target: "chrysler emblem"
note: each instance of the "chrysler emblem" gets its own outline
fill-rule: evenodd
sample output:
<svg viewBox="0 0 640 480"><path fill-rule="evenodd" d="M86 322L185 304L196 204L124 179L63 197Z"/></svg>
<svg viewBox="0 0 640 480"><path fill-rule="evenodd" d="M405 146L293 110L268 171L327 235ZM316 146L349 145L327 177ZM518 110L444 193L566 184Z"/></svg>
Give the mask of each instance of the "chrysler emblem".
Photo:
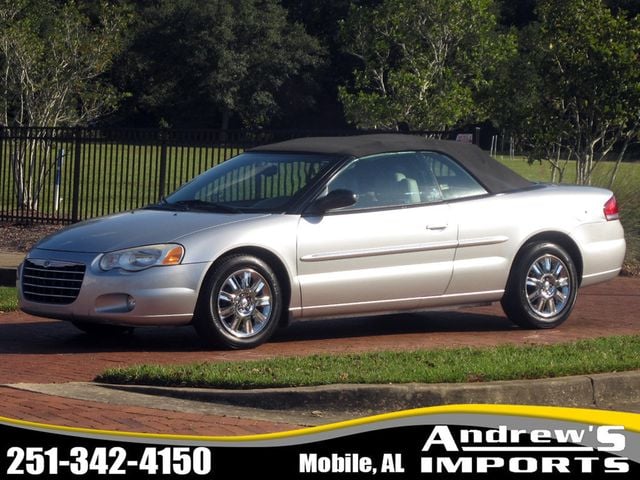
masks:
<svg viewBox="0 0 640 480"><path fill-rule="evenodd" d="M60 261L56 260L40 259L29 258L28 261L37 266L45 269L52 268L60 268L80 266L83 264L72 262Z"/></svg>

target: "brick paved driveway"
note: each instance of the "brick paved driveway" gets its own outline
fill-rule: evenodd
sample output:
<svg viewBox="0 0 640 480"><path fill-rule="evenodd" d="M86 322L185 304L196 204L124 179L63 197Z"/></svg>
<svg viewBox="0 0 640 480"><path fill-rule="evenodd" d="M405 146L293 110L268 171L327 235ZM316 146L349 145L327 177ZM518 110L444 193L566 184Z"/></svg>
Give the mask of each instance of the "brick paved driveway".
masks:
<svg viewBox="0 0 640 480"><path fill-rule="evenodd" d="M117 339L97 340L79 332L71 324L33 317L20 313L0 314L0 384L90 381L105 368L146 362L163 363L258 359L281 355L301 355L317 353L337 353L379 350L401 350L450 346L491 345L502 343L531 343L546 344L609 335L640 334L640 279L620 277L610 282L581 290L575 310L570 319L558 329L545 331L522 330L512 325L503 315L499 305L473 308L455 312L435 312L361 319L317 321L296 324L278 334L270 343L250 351L212 351L203 346L191 328L140 328L135 334ZM220 435L264 432L295 428L291 425L208 417L160 412L153 409L125 409L86 402L64 400L0 387L0 415L10 417L60 424L112 429Z"/></svg>

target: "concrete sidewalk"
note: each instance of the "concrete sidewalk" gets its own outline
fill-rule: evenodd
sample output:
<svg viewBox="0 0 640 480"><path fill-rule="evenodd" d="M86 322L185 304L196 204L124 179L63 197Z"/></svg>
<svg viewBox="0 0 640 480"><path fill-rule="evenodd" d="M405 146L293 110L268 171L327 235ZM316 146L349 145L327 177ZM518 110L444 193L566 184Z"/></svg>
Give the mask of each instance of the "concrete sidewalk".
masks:
<svg viewBox="0 0 640 480"><path fill-rule="evenodd" d="M637 403L640 407L640 371L629 372L595 374L541 379L466 383L353 384L338 384L310 387L233 390L198 388L184 388L90 384L96 387L112 389L124 392L172 398L265 411L297 413L303 418L317 410L334 417L362 416L416 408L455 404L514 404L559 406L606 409L616 405Z"/></svg>
<svg viewBox="0 0 640 480"><path fill-rule="evenodd" d="M0 386L0 394L2 401L0 416L17 420L36 422L51 425L125 432L171 434L227 436L248 435L294 430L303 427L292 423L281 423L256 420L196 411L189 412L161 409L157 407L163 404L162 399L155 397L154 402L145 407L128 404L108 403L90 400L80 400L8 387Z"/></svg>
<svg viewBox="0 0 640 480"><path fill-rule="evenodd" d="M457 404L490 404L545 405L610 410L640 413L640 371L575 376L550 379L452 384L344 385L332 385L315 387L248 390L227 390L109 385L86 382L76 382L52 384L16 384L0 385L0 392L6 400L3 415L30 420L43 420L38 409L28 413L10 401L14 398L22 406L26 400L44 402L47 406L45 415L47 421L60 425L153 433L184 433L204 435L235 435L293 430L306 426L316 426L383 413L433 406Z"/></svg>
<svg viewBox="0 0 640 480"><path fill-rule="evenodd" d="M0 251L0 286L15 286L16 274L17 267L23 260L25 256L25 253L19 252L12 252Z"/></svg>
<svg viewBox="0 0 640 480"><path fill-rule="evenodd" d="M11 268L15 269L23 260L26 254L21 252L12 252L0 251L0 268Z"/></svg>

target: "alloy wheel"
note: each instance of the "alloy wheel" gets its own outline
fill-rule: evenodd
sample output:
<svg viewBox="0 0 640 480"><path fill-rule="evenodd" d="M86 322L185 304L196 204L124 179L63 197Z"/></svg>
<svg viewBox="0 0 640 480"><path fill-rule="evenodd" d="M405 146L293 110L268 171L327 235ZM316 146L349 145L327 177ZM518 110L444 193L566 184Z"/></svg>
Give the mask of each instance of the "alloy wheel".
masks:
<svg viewBox="0 0 640 480"><path fill-rule="evenodd" d="M260 333L268 325L272 312L272 293L268 281L258 272L249 268L243 268L230 274L221 285L215 299L215 307L222 325L228 333L237 338L250 338Z"/></svg>
<svg viewBox="0 0 640 480"><path fill-rule="evenodd" d="M525 284L525 294L530 308L543 319L550 319L555 317L563 311L570 301L572 287L568 267L560 258L551 254L544 254L536 259L529 267Z"/></svg>

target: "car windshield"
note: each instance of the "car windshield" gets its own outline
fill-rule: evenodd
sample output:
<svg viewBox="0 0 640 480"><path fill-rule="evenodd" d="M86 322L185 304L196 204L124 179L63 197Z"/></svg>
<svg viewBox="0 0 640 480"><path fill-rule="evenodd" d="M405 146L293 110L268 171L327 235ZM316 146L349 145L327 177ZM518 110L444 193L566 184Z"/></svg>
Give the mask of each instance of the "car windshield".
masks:
<svg viewBox="0 0 640 480"><path fill-rule="evenodd" d="M297 153L248 152L222 163L198 176L169 196L155 207L207 211L236 212L284 212L329 166L337 158L332 155Z"/></svg>

